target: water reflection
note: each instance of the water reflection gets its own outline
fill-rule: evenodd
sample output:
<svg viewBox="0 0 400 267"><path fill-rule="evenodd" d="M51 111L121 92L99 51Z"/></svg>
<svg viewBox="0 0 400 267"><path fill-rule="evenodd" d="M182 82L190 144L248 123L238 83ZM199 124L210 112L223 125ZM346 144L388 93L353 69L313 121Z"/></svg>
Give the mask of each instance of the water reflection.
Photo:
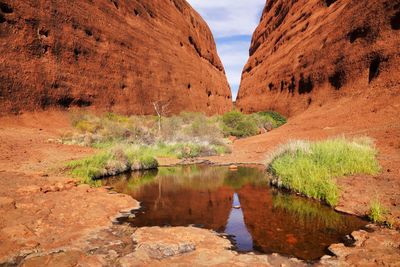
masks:
<svg viewBox="0 0 400 267"><path fill-rule="evenodd" d="M136 226L175 226L200 225L206 228L234 235L239 251L249 251L254 250L266 253L276 252L304 259L316 259L325 254L325 249L332 243L341 242L341 238L367 223L356 217L346 216L335 212L331 209L318 203L282 193L269 187L264 172L256 168L241 168L234 172L225 167L192 166L161 168L157 171L138 173L134 173L102 181L107 185L111 185L116 191L131 195L136 199L142 202L144 212L129 222ZM239 205L241 208L232 208Z"/></svg>
<svg viewBox="0 0 400 267"><path fill-rule="evenodd" d="M234 236L238 250L244 252L253 251L253 240L246 226L238 195L234 193L233 201L232 205L232 209L227 222L226 227L224 232L230 235Z"/></svg>

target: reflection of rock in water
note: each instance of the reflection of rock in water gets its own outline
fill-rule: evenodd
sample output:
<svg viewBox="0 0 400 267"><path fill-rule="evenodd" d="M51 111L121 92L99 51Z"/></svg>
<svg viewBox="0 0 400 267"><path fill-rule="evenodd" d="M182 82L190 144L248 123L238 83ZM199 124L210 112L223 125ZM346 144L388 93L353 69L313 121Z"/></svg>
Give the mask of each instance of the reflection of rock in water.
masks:
<svg viewBox="0 0 400 267"><path fill-rule="evenodd" d="M236 243L237 249L240 251L253 251L253 240L245 224L243 216L242 210L234 207L240 207L240 202L237 193L234 193L233 202L233 207L229 216L227 224L225 229L225 233L233 236Z"/></svg>
<svg viewBox="0 0 400 267"><path fill-rule="evenodd" d="M307 259L316 259L324 255L324 250L329 244L337 242L340 238L365 225L365 222L360 219L353 217L344 218L344 216L335 212L331 209L320 204L303 199L278 193L275 196L272 191L248 185L241 188L238 192L240 199L245 222L254 240L254 247L258 250L268 253L279 251L284 254L293 255L300 258Z"/></svg>
<svg viewBox="0 0 400 267"><path fill-rule="evenodd" d="M181 168L160 169L158 176L154 176L150 178L134 177L112 182L117 191L129 194L134 198L140 200L145 209L146 216L137 216L133 221L135 226L160 226L164 225L179 226L183 226L192 224L197 225L201 225L207 228L219 231L223 231L231 209L232 201L233 189L223 185L226 168L198 168L185 167ZM139 181L143 181L140 186Z"/></svg>

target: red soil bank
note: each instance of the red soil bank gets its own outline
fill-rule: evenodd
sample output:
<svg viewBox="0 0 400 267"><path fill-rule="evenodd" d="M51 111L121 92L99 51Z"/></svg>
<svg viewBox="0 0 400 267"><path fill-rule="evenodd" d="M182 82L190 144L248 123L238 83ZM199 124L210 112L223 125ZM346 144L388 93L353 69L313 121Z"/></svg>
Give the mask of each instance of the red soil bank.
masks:
<svg viewBox="0 0 400 267"><path fill-rule="evenodd" d="M264 9L261 21L253 36L249 60L244 69L236 107L246 112L273 109L290 116L303 111L312 105L321 106L328 102L357 95L361 98L367 95L366 101L372 102L377 94L384 94L389 97L398 95L400 91L400 0L375 0L363 1L341 0L268 0Z"/></svg>
<svg viewBox="0 0 400 267"><path fill-rule="evenodd" d="M211 114L224 112L231 108L231 95L222 64L218 56L213 37L204 20L183 0L102 0L96 1L84 0L56 1L34 0L25 1L17 0L0 0L0 114L13 113L58 107L68 108L75 106L133 114L154 114L153 101L171 102L167 109L172 114L183 110L192 111L201 111Z"/></svg>

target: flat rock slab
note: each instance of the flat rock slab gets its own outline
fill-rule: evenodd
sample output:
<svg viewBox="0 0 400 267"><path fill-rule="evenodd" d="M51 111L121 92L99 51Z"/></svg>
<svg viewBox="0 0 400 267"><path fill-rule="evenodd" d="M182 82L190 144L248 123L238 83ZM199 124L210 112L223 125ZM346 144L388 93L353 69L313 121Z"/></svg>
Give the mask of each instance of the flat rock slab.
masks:
<svg viewBox="0 0 400 267"><path fill-rule="evenodd" d="M150 227L140 228L133 234L132 239L137 245L136 251L121 258L118 263L122 266L126 267L135 266L169 266L173 265L186 266L302 266L306 264L298 260L285 258L276 254L270 255L239 254L235 251L229 250L232 245L229 240L219 237L215 232L208 230L191 227L177 227L171 228Z"/></svg>

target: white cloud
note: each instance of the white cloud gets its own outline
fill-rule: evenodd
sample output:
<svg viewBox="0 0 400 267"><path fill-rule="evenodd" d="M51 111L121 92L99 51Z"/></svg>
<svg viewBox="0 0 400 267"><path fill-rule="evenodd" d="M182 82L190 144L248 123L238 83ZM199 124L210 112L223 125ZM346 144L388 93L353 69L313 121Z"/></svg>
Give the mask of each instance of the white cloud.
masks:
<svg viewBox="0 0 400 267"><path fill-rule="evenodd" d="M248 58L248 52L250 44L251 35L252 35L259 22L260 16L266 1L264 0L187 0L192 6L206 21L214 35L217 45L219 55L224 65L229 82L232 88L233 99L235 99L237 94L237 89L240 83L242 69Z"/></svg>
<svg viewBox="0 0 400 267"><path fill-rule="evenodd" d="M246 35L251 34L258 25L261 13L266 1L264 0L188 0L188 1L196 11L200 13L207 22L216 37L222 37L236 35Z"/></svg>
<svg viewBox="0 0 400 267"><path fill-rule="evenodd" d="M223 43L218 46L218 51L221 58L225 67L226 72L228 77L231 84L240 84L241 74L244 65L248 59L248 55L249 41L232 41L234 42Z"/></svg>

